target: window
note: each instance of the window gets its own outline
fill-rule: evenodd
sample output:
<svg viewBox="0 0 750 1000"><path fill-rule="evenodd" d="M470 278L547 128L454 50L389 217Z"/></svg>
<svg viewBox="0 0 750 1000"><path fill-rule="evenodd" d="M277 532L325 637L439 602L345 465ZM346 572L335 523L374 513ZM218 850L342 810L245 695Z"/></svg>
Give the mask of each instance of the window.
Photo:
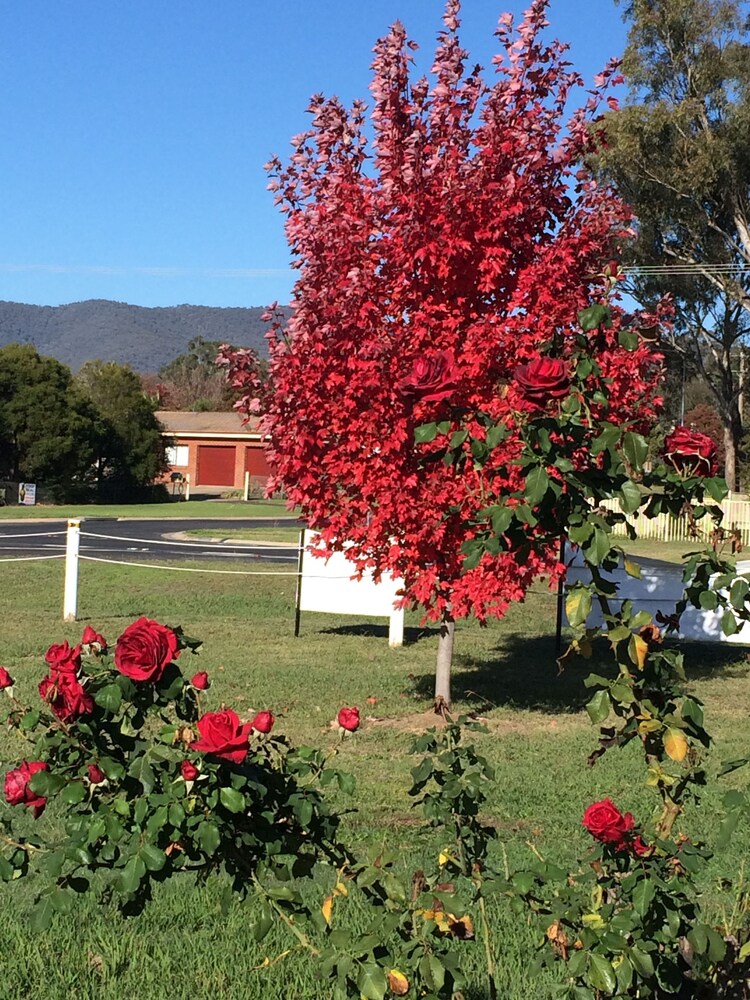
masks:
<svg viewBox="0 0 750 1000"><path fill-rule="evenodd" d="M189 447L186 445L179 445L166 448L166 457L167 461L170 466L187 466L189 462Z"/></svg>

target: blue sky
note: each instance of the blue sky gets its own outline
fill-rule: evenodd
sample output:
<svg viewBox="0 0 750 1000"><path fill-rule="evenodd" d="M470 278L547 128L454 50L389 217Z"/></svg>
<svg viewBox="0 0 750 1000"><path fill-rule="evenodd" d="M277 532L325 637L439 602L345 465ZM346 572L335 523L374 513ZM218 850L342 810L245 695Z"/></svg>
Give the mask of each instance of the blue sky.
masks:
<svg viewBox="0 0 750 1000"><path fill-rule="evenodd" d="M0 117L4 154L0 159L0 299L52 305L91 298L110 298L150 307L186 303L220 306L250 306L288 300L293 281L281 218L267 189L263 165L274 152L286 157L291 136L307 127L306 106L311 93L336 94L347 102L368 95L372 44L399 17L419 44L418 69L428 70L443 6L441 0L253 0L24 0L3 4L0 19ZM613 0L550 0L550 33L571 45L571 62L588 80L625 47L625 28ZM522 0L463 0L461 39L474 61L488 67L495 49L493 31L501 11L522 12Z"/></svg>

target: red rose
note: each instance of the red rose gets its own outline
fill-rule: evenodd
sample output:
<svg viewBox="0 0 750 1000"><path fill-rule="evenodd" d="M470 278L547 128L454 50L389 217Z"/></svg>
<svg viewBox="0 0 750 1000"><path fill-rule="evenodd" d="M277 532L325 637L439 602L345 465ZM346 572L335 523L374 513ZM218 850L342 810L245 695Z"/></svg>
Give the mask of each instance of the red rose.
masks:
<svg viewBox="0 0 750 1000"><path fill-rule="evenodd" d="M162 676L167 665L179 656L178 641L174 632L167 627L145 617L141 617L126 628L122 635L117 639L114 657L116 668L123 674L136 681L144 681L157 682Z"/></svg>
<svg viewBox="0 0 750 1000"><path fill-rule="evenodd" d="M526 364L518 366L514 371L513 376L520 392L524 399L536 406L543 406L551 399L559 399L567 396L570 386L570 379L567 365L563 360L546 357L539 357Z"/></svg>
<svg viewBox="0 0 750 1000"><path fill-rule="evenodd" d="M251 723L241 724L238 716L234 711L227 709L219 712L205 713L196 724L202 738L190 744L191 749L198 750L238 764L243 762L249 750L248 736L251 730Z"/></svg>
<svg viewBox="0 0 750 1000"><path fill-rule="evenodd" d="M186 781L195 781L200 772L198 768L191 762L187 760L183 760L180 769L182 778Z"/></svg>
<svg viewBox="0 0 750 1000"><path fill-rule="evenodd" d="M679 426L666 438L664 451L666 460L679 472L691 475L710 476L715 476L718 468L716 443L708 435Z"/></svg>
<svg viewBox="0 0 750 1000"><path fill-rule="evenodd" d="M264 710L257 713L250 724L253 729L264 734L268 734L271 730L275 722L275 718L271 712Z"/></svg>
<svg viewBox="0 0 750 1000"><path fill-rule="evenodd" d="M7 688L13 687L14 682L8 671L4 667L0 667L0 690Z"/></svg>
<svg viewBox="0 0 750 1000"><path fill-rule="evenodd" d="M355 707L342 707L338 714L337 719L339 725L344 729L350 732L354 732L359 728L360 722L360 716L359 709Z"/></svg>
<svg viewBox="0 0 750 1000"><path fill-rule="evenodd" d="M622 814L608 797L607 798L589 806L585 811L582 821L583 825L594 838L602 843L610 845L616 850L622 850L626 844L626 836L632 831L634 824L634 819L631 813Z"/></svg>
<svg viewBox="0 0 750 1000"><path fill-rule="evenodd" d="M209 678L207 672L197 672L192 678L190 682L193 687L199 690L206 690L210 685Z"/></svg>
<svg viewBox="0 0 750 1000"><path fill-rule="evenodd" d="M81 641L81 646L88 646L96 652L101 652L107 649L107 644L106 639L94 630L91 626L87 625L84 630Z"/></svg>
<svg viewBox="0 0 750 1000"><path fill-rule="evenodd" d="M447 398L455 392L459 379L459 372L452 351L438 351L415 360L410 374L397 382L397 387L402 395L419 399L426 402L437 402Z"/></svg>
<svg viewBox="0 0 750 1000"><path fill-rule="evenodd" d="M92 785L100 784L106 780L106 776L102 770L95 764L91 764L87 767L89 780Z"/></svg>
<svg viewBox="0 0 750 1000"><path fill-rule="evenodd" d="M62 722L71 722L81 716L91 714L95 708L93 699L73 675L61 673L47 675L40 683L38 688L41 699L49 704L54 715Z"/></svg>
<svg viewBox="0 0 750 1000"><path fill-rule="evenodd" d="M29 784L32 776L41 771L49 771L49 765L45 762L38 761L30 762L23 761L18 768L7 773L5 778L4 789L6 801L12 806L21 804L33 809L35 818L40 816L46 805L46 798L35 793L30 789Z"/></svg>
<svg viewBox="0 0 750 1000"><path fill-rule="evenodd" d="M80 655L81 649L80 644L72 648L66 640L63 644L54 644L50 646L45 656L45 659L52 673L67 674L77 674L80 668Z"/></svg>

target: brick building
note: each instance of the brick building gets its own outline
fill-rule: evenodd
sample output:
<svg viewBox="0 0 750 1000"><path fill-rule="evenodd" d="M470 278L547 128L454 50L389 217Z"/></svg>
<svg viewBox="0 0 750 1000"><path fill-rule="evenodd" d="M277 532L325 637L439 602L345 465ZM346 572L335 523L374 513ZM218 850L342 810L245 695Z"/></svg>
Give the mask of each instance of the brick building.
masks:
<svg viewBox="0 0 750 1000"><path fill-rule="evenodd" d="M163 434L171 440L166 454L170 468L164 479L169 482L173 472L189 476L191 491L219 491L223 489L243 490L245 481L245 472L249 472L251 485L264 486L271 472L264 452L262 436L259 431L257 417L245 424L237 412L156 411L156 416L163 428Z"/></svg>

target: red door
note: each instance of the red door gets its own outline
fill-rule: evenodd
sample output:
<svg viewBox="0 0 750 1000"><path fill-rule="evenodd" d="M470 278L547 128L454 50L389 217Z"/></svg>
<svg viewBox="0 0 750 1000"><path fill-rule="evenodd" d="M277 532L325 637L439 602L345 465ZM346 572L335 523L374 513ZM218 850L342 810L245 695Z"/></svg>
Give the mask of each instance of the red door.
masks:
<svg viewBox="0 0 750 1000"><path fill-rule="evenodd" d="M271 469L266 458L263 447L259 446L248 446L245 450L245 470L254 478L267 479L271 473Z"/></svg>
<svg viewBox="0 0 750 1000"><path fill-rule="evenodd" d="M234 487L235 455L236 450L235 446L198 445L197 462L197 485L204 486L220 486L230 488Z"/></svg>

